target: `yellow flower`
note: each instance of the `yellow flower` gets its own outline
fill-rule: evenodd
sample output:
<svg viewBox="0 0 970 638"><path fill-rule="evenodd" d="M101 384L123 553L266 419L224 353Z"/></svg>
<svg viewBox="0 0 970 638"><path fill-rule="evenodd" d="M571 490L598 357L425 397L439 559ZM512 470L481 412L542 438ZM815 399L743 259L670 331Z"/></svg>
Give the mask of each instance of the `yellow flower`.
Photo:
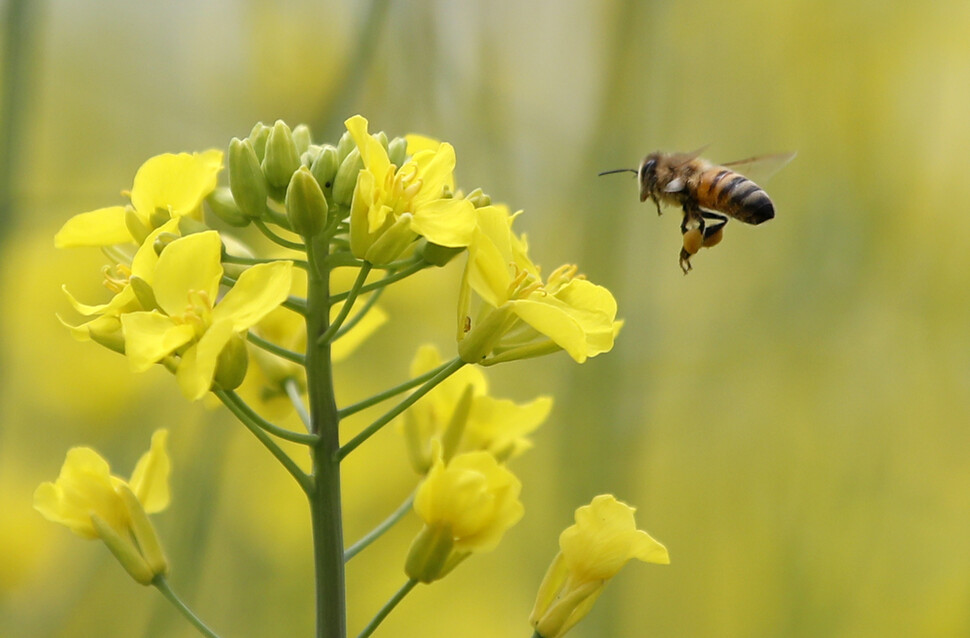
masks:
<svg viewBox="0 0 970 638"><path fill-rule="evenodd" d="M178 220L171 220L150 233L132 257L128 257L125 251L119 248L107 252L118 260L113 267L104 267L105 288L115 293L111 300L105 304L89 305L77 301L66 288L62 288L77 313L96 318L75 327L61 320L78 341L94 340L120 352L124 352L120 316L125 313L149 309L142 301L151 286L158 257L154 243L161 234L178 234ZM150 305L152 300L146 300Z"/></svg>
<svg viewBox="0 0 970 638"><path fill-rule="evenodd" d="M199 399L208 392L218 371L217 366L226 348L287 298L291 283L292 261L280 261L255 265L245 270L230 290L216 303L223 271L220 261L222 245L217 231L206 231L175 240L163 250L156 263L152 288L157 308L150 311L129 312L121 316L126 355L134 371L143 371L173 354L178 354L176 378L183 393L190 400ZM232 365L245 367L245 361L237 357ZM245 357L245 348L234 351Z"/></svg>
<svg viewBox="0 0 970 638"><path fill-rule="evenodd" d="M358 176L351 205L350 220L350 247L355 256L378 265L389 263L403 254L420 235L436 245L451 247L466 247L471 240L475 225L474 208L471 202L446 196L446 188L453 191L454 149L449 143L423 144L400 168L391 163L387 152L379 141L368 133L368 121L357 115L344 122L355 142L364 165Z"/></svg>
<svg viewBox="0 0 970 638"><path fill-rule="evenodd" d="M489 451L500 463L518 455L533 446L527 436L547 418L552 406L552 398L543 396L522 405L506 399L498 399L488 395L488 384L481 368L465 366L442 382L404 413L403 428L412 464L419 473L426 473L431 465L434 446L440 444L445 463L457 453L479 450ZM443 360L434 346L425 345L419 349L411 365L411 377L417 377L440 366Z"/></svg>
<svg viewBox="0 0 970 638"><path fill-rule="evenodd" d="M634 518L634 508L616 500L612 495L601 495L594 498L591 504L577 509L575 515L576 524L564 530L560 536L560 551L554 559L540 586L530 622L542 638L557 638L562 636L589 612L604 586L631 559L658 564L669 564L667 549L643 530L637 530Z"/></svg>
<svg viewBox="0 0 970 638"><path fill-rule="evenodd" d="M424 527L412 543L406 562L405 571L410 578L427 583L441 578L472 553L489 551L497 545L506 531L523 516L523 507L519 499L521 483L508 469L498 463L490 453L479 451L457 455L447 464L439 457L415 494L414 509L424 523Z"/></svg>
<svg viewBox="0 0 970 638"><path fill-rule="evenodd" d="M167 563L156 535L146 515L164 510L170 502L169 485L170 461L165 448L167 429L154 432L150 450L140 458L129 482L110 474L110 464L91 448L79 447L71 449L56 481L42 483L34 493L34 507L47 519L64 525L83 538L103 540L134 578L143 584L148 584L155 575L166 573Z"/></svg>
<svg viewBox="0 0 970 638"><path fill-rule="evenodd" d="M113 206L78 214L68 220L55 236L55 245L60 248L78 246L103 246L132 242L140 244L151 231L169 220L186 216L202 220L202 200L215 189L217 176L222 167L223 153L218 150L209 150L202 153L163 154L152 157L141 166L136 173L131 191L127 193L131 201L131 206Z"/></svg>
<svg viewBox="0 0 970 638"><path fill-rule="evenodd" d="M623 323L615 320L617 305L612 295L606 288L593 284L577 273L576 265L557 268L544 282L537 266L528 258L526 241L512 233L513 218L505 206L495 205L476 209L478 222L462 281L459 306L459 353L465 362L487 365L515 359L538 356L562 349L578 362L612 349L615 335ZM472 292L476 293L482 302L476 317L472 316Z"/></svg>

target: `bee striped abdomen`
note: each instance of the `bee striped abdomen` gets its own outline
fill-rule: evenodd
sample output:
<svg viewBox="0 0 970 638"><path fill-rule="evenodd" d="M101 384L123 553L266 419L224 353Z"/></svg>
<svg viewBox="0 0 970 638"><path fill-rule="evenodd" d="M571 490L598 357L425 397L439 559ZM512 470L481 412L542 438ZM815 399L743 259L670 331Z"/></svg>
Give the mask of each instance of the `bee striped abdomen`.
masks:
<svg viewBox="0 0 970 638"><path fill-rule="evenodd" d="M701 207L724 213L745 223L758 224L774 217L773 204L765 191L751 180L738 173L722 167L712 167L700 176L697 192L698 203Z"/></svg>

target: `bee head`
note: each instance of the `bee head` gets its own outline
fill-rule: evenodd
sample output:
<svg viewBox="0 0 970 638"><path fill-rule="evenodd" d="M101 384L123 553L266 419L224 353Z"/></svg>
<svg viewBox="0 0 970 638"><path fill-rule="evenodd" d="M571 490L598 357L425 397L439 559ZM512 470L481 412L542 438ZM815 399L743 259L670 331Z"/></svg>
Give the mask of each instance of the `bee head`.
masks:
<svg viewBox="0 0 970 638"><path fill-rule="evenodd" d="M652 153L644 158L638 170L638 179L640 183L640 202L646 201L649 198L657 199L656 193L657 187L657 176L656 171L657 165L660 155L659 153Z"/></svg>

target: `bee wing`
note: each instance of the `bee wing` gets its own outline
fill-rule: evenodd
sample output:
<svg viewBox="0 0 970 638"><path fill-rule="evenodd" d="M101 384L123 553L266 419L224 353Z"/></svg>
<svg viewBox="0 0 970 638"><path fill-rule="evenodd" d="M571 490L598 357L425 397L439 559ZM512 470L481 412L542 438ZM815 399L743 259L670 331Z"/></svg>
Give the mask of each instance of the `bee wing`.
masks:
<svg viewBox="0 0 970 638"><path fill-rule="evenodd" d="M689 162L697 158L708 148L709 144L706 144L692 151L683 153L674 153L669 156L670 163L675 166L680 166Z"/></svg>
<svg viewBox="0 0 970 638"><path fill-rule="evenodd" d="M763 184L792 160L796 156L796 152L756 156L723 164L721 165L743 175L758 184Z"/></svg>

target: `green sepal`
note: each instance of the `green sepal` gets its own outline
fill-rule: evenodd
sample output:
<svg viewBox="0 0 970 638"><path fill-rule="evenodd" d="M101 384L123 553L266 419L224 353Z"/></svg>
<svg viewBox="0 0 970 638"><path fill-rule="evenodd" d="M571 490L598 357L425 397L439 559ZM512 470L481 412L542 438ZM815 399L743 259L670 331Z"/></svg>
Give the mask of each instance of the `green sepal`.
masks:
<svg viewBox="0 0 970 638"><path fill-rule="evenodd" d="M251 218L261 218L265 212L268 189L267 181L261 167L260 161L251 141L232 138L229 147L229 173L230 191L235 202L242 214Z"/></svg>
<svg viewBox="0 0 970 638"><path fill-rule="evenodd" d="M238 227L244 227L250 224L252 218L243 213L236 204L229 189L224 187L216 189L208 195L205 201L209 208L216 217L231 226Z"/></svg>
<svg viewBox="0 0 970 638"><path fill-rule="evenodd" d="M327 225L328 204L325 196L320 186L308 168L301 167L294 174L287 189L285 200L286 214L292 228L295 232L308 239L314 237Z"/></svg>

